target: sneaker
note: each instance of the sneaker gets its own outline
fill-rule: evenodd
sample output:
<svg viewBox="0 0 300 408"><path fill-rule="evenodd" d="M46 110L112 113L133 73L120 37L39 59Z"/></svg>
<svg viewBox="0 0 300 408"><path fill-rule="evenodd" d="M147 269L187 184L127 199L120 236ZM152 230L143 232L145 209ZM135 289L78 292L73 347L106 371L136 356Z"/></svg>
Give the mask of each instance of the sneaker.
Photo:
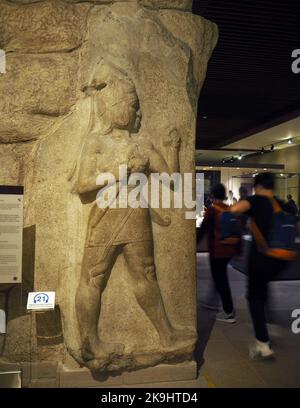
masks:
<svg viewBox="0 0 300 408"><path fill-rule="evenodd" d="M233 312L229 314L223 311L218 313L217 312L216 319L217 321L229 323L235 323L236 321L235 317L235 313Z"/></svg>
<svg viewBox="0 0 300 408"><path fill-rule="evenodd" d="M249 351L249 355L252 360L265 360L274 358L275 354L273 350L271 348L269 342L262 342L256 339L254 343L250 347Z"/></svg>

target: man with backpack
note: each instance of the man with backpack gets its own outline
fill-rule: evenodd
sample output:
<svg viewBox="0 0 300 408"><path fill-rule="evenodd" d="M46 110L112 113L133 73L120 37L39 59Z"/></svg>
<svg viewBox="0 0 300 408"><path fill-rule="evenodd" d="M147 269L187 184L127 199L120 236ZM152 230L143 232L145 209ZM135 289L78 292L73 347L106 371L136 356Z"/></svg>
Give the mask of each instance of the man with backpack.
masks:
<svg viewBox="0 0 300 408"><path fill-rule="evenodd" d="M211 272L215 285L217 291L222 299L223 311L217 314L216 320L224 322L231 323L236 323L234 308L228 279L227 270L228 264L232 257L238 253L238 245L234 242L225 243L226 237L222 243L222 214L229 214L229 206L223 203L226 198L226 188L221 184L217 184L212 190L212 204L207 210L205 214L204 219L197 233L197 238L198 242L208 233L208 244L209 248Z"/></svg>
<svg viewBox="0 0 300 408"><path fill-rule="evenodd" d="M231 212L238 214L246 214L251 217L251 227L253 238L248 263L248 275L249 279L247 296L255 333L255 342L250 348L250 357L254 359L266 359L274 356L274 351L271 349L265 314L265 308L267 300L268 290L268 283L286 266L287 262L296 259L297 254L295 249L296 227L297 218L290 214L285 213L284 204L274 196L275 178L273 174L269 173L263 173L256 176L254 183L255 195L239 202L232 207Z"/></svg>

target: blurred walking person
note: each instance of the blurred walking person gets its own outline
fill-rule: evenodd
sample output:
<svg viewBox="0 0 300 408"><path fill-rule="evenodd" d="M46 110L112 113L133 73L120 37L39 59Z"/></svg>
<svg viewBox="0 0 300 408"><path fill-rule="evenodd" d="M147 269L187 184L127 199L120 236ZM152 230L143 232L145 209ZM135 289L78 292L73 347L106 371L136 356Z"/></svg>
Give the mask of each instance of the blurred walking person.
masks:
<svg viewBox="0 0 300 408"><path fill-rule="evenodd" d="M206 211L203 222L197 232L197 237L198 243L207 233L208 237L208 243L210 258L210 264L212 276L216 289L221 298L223 310L217 314L216 319L223 322L232 323L236 322L235 313L227 271L227 267L232 257L236 255L238 251L236 245L226 245L221 242L221 230L220 217L223 211L229 212L229 206L224 203L226 196L226 188L221 184L217 184L212 190L211 194L213 203Z"/></svg>
<svg viewBox="0 0 300 408"><path fill-rule="evenodd" d="M274 216L280 214L276 221L285 219L284 207L284 203L274 196L275 182L275 178L273 174L269 173L263 173L256 176L254 183L255 194L252 196L240 201L231 208L231 211L238 214L248 214L251 218L253 237L248 263L248 290L247 297L255 333L255 342L250 348L250 357L254 359L266 359L274 356L274 352L270 345L270 340L266 322L265 310L268 296L268 283L285 267L287 262L281 254L288 253L293 254L293 251L279 249L272 249L267 245L271 244L270 238L275 231L277 242L287 237L288 230L292 232L292 236L296 225L291 225L295 222L290 218L286 225L279 225L283 221L274 222ZM285 226L285 233L279 234Z"/></svg>
<svg viewBox="0 0 300 408"><path fill-rule="evenodd" d="M243 234L247 234L249 232L247 227L248 219L249 217L245 214L241 214L240 217L242 229ZM239 189L239 201L246 200L248 197L248 192L246 187L241 185Z"/></svg>
<svg viewBox="0 0 300 408"><path fill-rule="evenodd" d="M230 207L231 206L237 203L237 201L238 201L234 195L233 191L231 190L229 190L228 194L227 203Z"/></svg>
<svg viewBox="0 0 300 408"><path fill-rule="evenodd" d="M246 200L248 197L248 191L246 187L242 185L241 185L239 189L239 201L244 200Z"/></svg>
<svg viewBox="0 0 300 408"><path fill-rule="evenodd" d="M287 196L286 211L287 211L292 214L297 215L299 211L296 203L293 199L292 195L290 194L288 195Z"/></svg>

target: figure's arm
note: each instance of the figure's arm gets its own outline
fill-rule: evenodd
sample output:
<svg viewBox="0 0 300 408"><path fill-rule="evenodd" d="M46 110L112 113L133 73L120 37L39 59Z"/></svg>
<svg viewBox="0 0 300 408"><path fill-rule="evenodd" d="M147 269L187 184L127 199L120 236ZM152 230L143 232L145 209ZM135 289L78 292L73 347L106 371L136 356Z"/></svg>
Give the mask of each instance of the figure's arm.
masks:
<svg viewBox="0 0 300 408"><path fill-rule="evenodd" d="M151 171L159 173L166 172L164 173L172 174L180 171L179 166L179 158L180 138L176 129L174 129L163 139L163 144L166 150L166 154L165 157L153 147L149 153L150 167Z"/></svg>
<svg viewBox="0 0 300 408"><path fill-rule="evenodd" d="M238 202L237 203L230 207L230 211L233 213L237 214L241 214L245 213L251 209L251 205L249 201L247 200L242 200Z"/></svg>
<svg viewBox="0 0 300 408"><path fill-rule="evenodd" d="M99 173L97 167L97 156L100 152L99 151L99 140L95 137L91 136L85 143L81 154L79 166L79 171L77 179L73 188L73 191L79 194L83 194L98 190L101 187L96 184L96 180Z"/></svg>

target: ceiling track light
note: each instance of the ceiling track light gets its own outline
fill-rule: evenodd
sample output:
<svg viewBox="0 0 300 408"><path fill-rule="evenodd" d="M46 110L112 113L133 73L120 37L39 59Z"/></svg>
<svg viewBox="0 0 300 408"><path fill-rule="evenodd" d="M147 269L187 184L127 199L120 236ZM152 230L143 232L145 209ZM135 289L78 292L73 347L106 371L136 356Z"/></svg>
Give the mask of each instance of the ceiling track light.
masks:
<svg viewBox="0 0 300 408"><path fill-rule="evenodd" d="M277 146L284 144L292 145L296 143L294 142L299 139L300 142L300 136L295 136L295 137L279 141L280 142L271 143L273 144L263 146L259 149L258 147L257 151L256 151L249 153L245 153L243 154L241 153L237 156L228 157L221 160L222 164L227 164L237 162L235 161L240 161L244 159L247 159L251 157L258 157L256 156L267 154L275 151Z"/></svg>
<svg viewBox="0 0 300 408"><path fill-rule="evenodd" d="M284 145L289 144L287 145L292 145L297 144L297 141L300 141L300 136L296 136L292 137L286 138L282 140L271 144L272 145L267 145L262 148L263 149L268 149L264 151L266 152L269 151L274 151L277 146Z"/></svg>
<svg viewBox="0 0 300 408"><path fill-rule="evenodd" d="M233 156L225 158L223 158L221 162L223 163L221 164L232 163L233 163L239 160L239 161L243 159L245 157L247 157L247 155L238 154L240 155L238 156Z"/></svg>

